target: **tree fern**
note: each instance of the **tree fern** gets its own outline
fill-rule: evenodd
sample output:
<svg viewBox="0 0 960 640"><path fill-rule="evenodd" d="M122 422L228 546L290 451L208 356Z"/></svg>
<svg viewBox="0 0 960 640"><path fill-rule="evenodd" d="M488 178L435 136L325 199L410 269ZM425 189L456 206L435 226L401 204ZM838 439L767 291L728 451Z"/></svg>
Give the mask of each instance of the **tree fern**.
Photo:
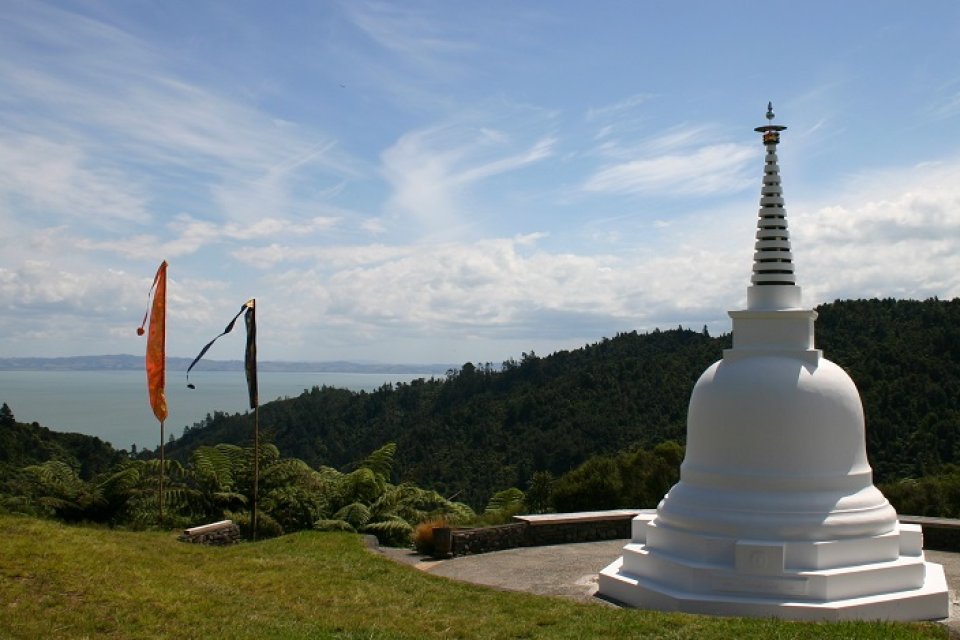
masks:
<svg viewBox="0 0 960 640"><path fill-rule="evenodd" d="M342 508L333 515L333 519L346 521L351 524L354 528L358 529L367 523L370 519L371 513L369 507L358 502L354 502Z"/></svg>
<svg viewBox="0 0 960 640"><path fill-rule="evenodd" d="M383 492L385 483L370 469L366 467L361 467L343 477L336 489L340 504L347 504L355 502L371 503Z"/></svg>
<svg viewBox="0 0 960 640"><path fill-rule="evenodd" d="M309 475L314 472L306 463L301 460L293 458L288 458L275 461L262 470L260 474L260 483L265 486L274 485L276 486L292 482Z"/></svg>
<svg viewBox="0 0 960 640"><path fill-rule="evenodd" d="M522 507L524 499L524 492L514 486L510 488L499 492L493 495L489 501L485 509L485 513L499 512L503 512Z"/></svg>
<svg viewBox="0 0 960 640"><path fill-rule="evenodd" d="M234 483L233 467L235 459L225 450L223 444L216 447L202 446L194 451L191 457L191 464L197 477L202 481L208 481L221 488L231 487Z"/></svg>
<svg viewBox="0 0 960 640"><path fill-rule="evenodd" d="M476 518L476 513L469 506L464 503L456 502L448 502L445 511L448 519L451 524L456 524L469 522Z"/></svg>

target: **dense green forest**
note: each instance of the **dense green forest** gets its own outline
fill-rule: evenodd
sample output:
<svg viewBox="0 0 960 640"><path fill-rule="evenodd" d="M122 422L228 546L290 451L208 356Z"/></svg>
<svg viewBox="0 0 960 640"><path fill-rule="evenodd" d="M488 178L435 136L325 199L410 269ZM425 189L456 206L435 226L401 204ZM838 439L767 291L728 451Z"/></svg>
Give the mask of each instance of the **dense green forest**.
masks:
<svg viewBox="0 0 960 640"><path fill-rule="evenodd" d="M397 442L396 480L414 482L479 508L495 492L511 486L526 488L537 471L560 476L596 455L612 456L621 451L647 449L667 440L684 442L687 404L696 378L730 346L730 335L711 337L704 331L679 328L642 334L629 332L577 349L541 357L531 352L501 366L467 363L443 378L386 386L369 393L316 386L295 398L268 403L260 408L260 427L279 448L313 465L343 466L386 442ZM944 464L960 462L960 299L916 301L874 300L837 301L818 308L817 347L851 374L861 392L866 415L868 451L878 482L936 474ZM196 446L249 441L253 416L216 413L186 432L167 449L174 456L185 460Z"/></svg>
<svg viewBox="0 0 960 640"><path fill-rule="evenodd" d="M313 465L341 466L388 441L398 443L397 480L424 485L476 507L483 506L492 493L511 486L526 487L536 470L561 475L596 454L683 438L687 399L698 374L717 357L729 338L713 339L701 332L679 329L642 335L623 334L577 350L563 351L542 358L526 352L518 362L506 362L499 370L490 365L465 364L445 378L385 386L369 394L317 386L296 398L268 403L260 408L260 428L279 448ZM186 457L197 445L249 441L253 416L214 414L204 424L189 430L166 449L171 457Z"/></svg>
<svg viewBox="0 0 960 640"><path fill-rule="evenodd" d="M260 408L261 435L275 456L265 462L299 470L290 477L301 483L283 493L293 507L279 507L277 522L298 528L333 517L346 506L316 488L345 480L368 466L371 453L390 447L389 475L378 465L380 487L408 487L411 496L425 486L436 507L463 514L493 504L514 509L571 511L629 506L653 506L678 477L689 396L698 376L730 346L730 336L710 337L705 330L679 329L624 333L581 348L541 357L529 352L500 366L467 363L442 378L385 386L370 393L316 386L295 398L270 402ZM850 373L860 389L866 415L868 452L876 477L899 510L922 515L960 515L960 299L920 301L885 300L840 301L818 307L817 346ZM141 452L135 461L96 439L16 422L6 404L0 412L0 494L44 501L46 508L103 520L147 512L149 486L157 471L153 452ZM244 508L243 472L235 469L224 476L229 487L209 483L210 456L237 461L249 447L253 415L215 413L167 446L171 474L182 481L180 496L229 495L181 503L181 519ZM121 510L114 514L96 512L96 500L105 501L117 486L123 487ZM353 512L354 529L366 522ZM368 492L368 511L377 494Z"/></svg>
<svg viewBox="0 0 960 640"><path fill-rule="evenodd" d="M0 477L4 477L9 470L53 460L60 460L74 468L81 477L88 478L105 471L126 458L125 454L98 438L76 433L64 433L53 431L36 423L18 423L10 407L4 402L0 407Z"/></svg>

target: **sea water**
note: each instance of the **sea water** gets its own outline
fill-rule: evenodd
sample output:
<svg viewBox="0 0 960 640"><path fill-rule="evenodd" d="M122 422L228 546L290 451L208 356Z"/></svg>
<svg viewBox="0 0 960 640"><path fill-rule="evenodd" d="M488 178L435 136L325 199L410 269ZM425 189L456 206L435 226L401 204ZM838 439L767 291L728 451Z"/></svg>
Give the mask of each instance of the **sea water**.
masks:
<svg viewBox="0 0 960 640"><path fill-rule="evenodd" d="M0 371L0 402L9 406L18 422L36 422L55 431L80 433L99 437L118 449L141 448L153 449L160 444L160 427L149 405L144 371L140 370L85 371ZM231 414L249 411L246 381L243 371L204 371L191 373L191 381L197 389L187 389L184 372L167 372L166 387L168 417L164 424L165 437L181 435L185 427L194 425L217 410ZM374 390L387 383L405 382L434 375L426 373L348 373L258 372L258 386L261 405L276 398L295 397L315 386L328 386L359 390Z"/></svg>

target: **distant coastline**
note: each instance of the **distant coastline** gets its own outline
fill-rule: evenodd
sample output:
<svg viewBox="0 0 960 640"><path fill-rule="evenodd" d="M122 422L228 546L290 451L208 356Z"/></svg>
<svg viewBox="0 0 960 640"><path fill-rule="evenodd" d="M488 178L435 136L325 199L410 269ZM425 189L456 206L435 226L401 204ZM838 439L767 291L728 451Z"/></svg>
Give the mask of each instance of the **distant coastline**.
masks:
<svg viewBox="0 0 960 640"><path fill-rule="evenodd" d="M0 358L0 371L84 371L136 370L144 368L144 357L125 354L116 355ZM351 373L416 373L443 374L459 365L434 363L428 364L357 363L344 361L310 362L262 361L257 364L259 371L272 372ZM195 371L237 371L243 369L243 362L239 360L202 360L194 367ZM167 357L167 369L171 371L185 371L192 360L187 358Z"/></svg>

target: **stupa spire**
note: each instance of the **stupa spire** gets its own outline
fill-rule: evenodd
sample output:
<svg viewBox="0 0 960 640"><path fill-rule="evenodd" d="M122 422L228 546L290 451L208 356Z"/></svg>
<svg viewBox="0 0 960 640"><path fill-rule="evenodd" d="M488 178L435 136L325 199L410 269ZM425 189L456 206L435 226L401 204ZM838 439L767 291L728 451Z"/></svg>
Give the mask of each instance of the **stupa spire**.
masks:
<svg viewBox="0 0 960 640"><path fill-rule="evenodd" d="M759 215L751 283L758 286L781 285L792 286L796 284L794 273L793 260L780 177L776 148L780 140L780 132L786 130L787 126L772 124L775 117L771 103L768 103L766 117L769 123L754 129L761 133L766 150L765 164L761 193Z"/></svg>

